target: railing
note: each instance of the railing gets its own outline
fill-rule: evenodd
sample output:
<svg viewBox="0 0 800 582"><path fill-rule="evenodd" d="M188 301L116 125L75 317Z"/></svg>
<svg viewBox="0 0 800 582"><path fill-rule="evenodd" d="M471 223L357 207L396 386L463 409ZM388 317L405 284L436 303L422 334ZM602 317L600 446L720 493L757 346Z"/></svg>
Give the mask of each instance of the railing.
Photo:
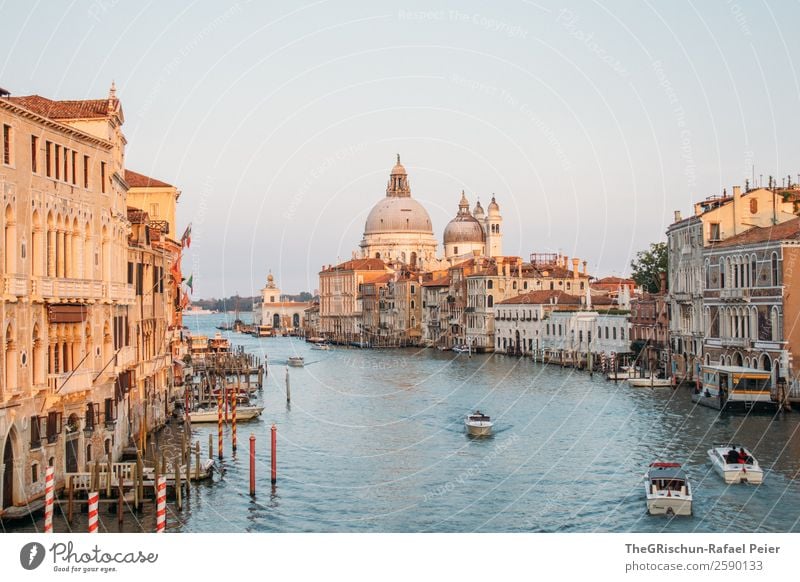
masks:
<svg viewBox="0 0 800 582"><path fill-rule="evenodd" d="M68 299L77 299L81 300L96 299L102 298L102 284L98 281L83 279L41 277L33 280L32 291L32 295L47 298L53 298L61 300Z"/></svg>
<svg viewBox="0 0 800 582"><path fill-rule="evenodd" d="M118 301L126 303L133 303L135 299L135 291L133 286L123 283L111 282L109 283L105 283L104 288L104 293L105 297L113 301Z"/></svg>
<svg viewBox="0 0 800 582"><path fill-rule="evenodd" d="M725 337L721 337L720 340L720 344L725 347L749 347L750 342L749 338L741 338Z"/></svg>
<svg viewBox="0 0 800 582"><path fill-rule="evenodd" d="M91 390L93 382L94 374L93 370L83 370L85 371L68 372L57 374L48 374L49 389L51 394L57 394L62 396L78 392Z"/></svg>
<svg viewBox="0 0 800 582"><path fill-rule="evenodd" d="M115 375L123 371L136 364L136 350L135 346L127 346L120 349L117 355L114 370Z"/></svg>
<svg viewBox="0 0 800 582"><path fill-rule="evenodd" d="M749 288L728 288L720 290L720 299L735 299L746 300L750 299L751 291Z"/></svg>
<svg viewBox="0 0 800 582"><path fill-rule="evenodd" d="M27 296L28 294L28 277L21 275L5 275L3 282L3 290L4 294L20 297Z"/></svg>

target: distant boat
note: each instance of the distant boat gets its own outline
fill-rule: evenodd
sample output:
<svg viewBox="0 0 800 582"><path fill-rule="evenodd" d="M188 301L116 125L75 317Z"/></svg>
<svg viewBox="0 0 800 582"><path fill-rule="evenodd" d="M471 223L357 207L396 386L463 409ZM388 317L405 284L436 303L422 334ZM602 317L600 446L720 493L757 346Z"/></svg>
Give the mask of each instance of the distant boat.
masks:
<svg viewBox="0 0 800 582"><path fill-rule="evenodd" d="M289 366L298 367L303 367L304 365L304 358L301 356L290 356L287 361Z"/></svg>
<svg viewBox="0 0 800 582"><path fill-rule="evenodd" d="M316 343L318 344L314 344L311 348L313 350L320 350L329 351L331 348L330 344L324 343Z"/></svg>
<svg viewBox="0 0 800 582"><path fill-rule="evenodd" d="M763 480L763 472L758 462L749 450L738 444L716 444L707 452L715 471L724 478L725 483L745 483L760 484Z"/></svg>
<svg viewBox="0 0 800 582"><path fill-rule="evenodd" d="M452 348L452 351L460 354L463 353L470 353L470 349L469 346L465 345L457 345Z"/></svg>
<svg viewBox="0 0 800 582"><path fill-rule="evenodd" d="M214 310L210 310L194 306L189 309L182 311L182 315L186 316L187 315L209 315L218 313Z"/></svg>
<svg viewBox="0 0 800 582"><path fill-rule="evenodd" d="M484 414L479 411L475 411L474 413L467 416L465 420L465 424L468 434L472 436L487 436L491 435L493 424L489 416Z"/></svg>
<svg viewBox="0 0 800 582"><path fill-rule="evenodd" d="M649 468L645 475L644 481L647 503L647 510L652 515L692 515L692 490L685 471L681 467L681 463L667 462L655 462L650 464Z"/></svg>

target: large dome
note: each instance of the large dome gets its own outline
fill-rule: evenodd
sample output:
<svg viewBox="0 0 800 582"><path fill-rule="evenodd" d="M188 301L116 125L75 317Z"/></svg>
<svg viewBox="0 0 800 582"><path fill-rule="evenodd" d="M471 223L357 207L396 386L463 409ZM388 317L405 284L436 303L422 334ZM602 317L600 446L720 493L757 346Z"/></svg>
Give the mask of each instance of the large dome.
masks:
<svg viewBox="0 0 800 582"><path fill-rule="evenodd" d="M365 224L364 235L398 232L418 232L428 234L434 234L429 214L421 204L411 197L386 197L378 202L369 213Z"/></svg>

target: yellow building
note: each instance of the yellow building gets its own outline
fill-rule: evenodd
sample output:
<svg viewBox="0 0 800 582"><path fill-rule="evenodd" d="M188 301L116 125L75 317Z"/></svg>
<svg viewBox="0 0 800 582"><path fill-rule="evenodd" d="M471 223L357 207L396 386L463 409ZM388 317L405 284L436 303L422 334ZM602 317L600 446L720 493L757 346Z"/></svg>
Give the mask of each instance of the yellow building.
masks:
<svg viewBox="0 0 800 582"><path fill-rule="evenodd" d="M128 186L127 199L128 206L139 209L147 213L150 224L157 226L160 232L174 240L178 239L181 233L177 232L176 215L176 206L181 193L176 187L164 182L127 169L125 169L125 180Z"/></svg>

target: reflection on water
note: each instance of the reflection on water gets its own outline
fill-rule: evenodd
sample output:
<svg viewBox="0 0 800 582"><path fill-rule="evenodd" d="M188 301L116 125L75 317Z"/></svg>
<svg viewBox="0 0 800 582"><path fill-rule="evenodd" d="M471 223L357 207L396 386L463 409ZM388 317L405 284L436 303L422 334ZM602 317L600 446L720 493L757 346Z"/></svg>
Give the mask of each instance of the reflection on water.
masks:
<svg viewBox="0 0 800 582"><path fill-rule="evenodd" d="M687 390L632 388L583 373L498 355L461 356L433 350L313 350L301 340L286 338L253 338L232 333L233 342L269 359L269 372L261 398L265 411L260 422L239 425L239 457L223 459L224 474L213 483L193 485L182 513L170 506L171 531L209 532L352 531L433 531L456 532L489 531L798 531L800 493L793 479L800 469L799 415L720 415L717 411L692 405ZM655 460L683 461L695 488L694 515L685 519L647 516L642 479L647 464ZM705 452L715 441L739 440L751 448L767 472L763 486L727 486L712 469ZM463 415L478 408L492 416L495 424L492 438L474 439L465 436ZM251 432L257 437L257 498L249 497L247 440ZM270 483L269 430L272 423L278 426L278 485L273 489ZM291 368L291 408L286 403L284 381L287 357L297 354L305 356L305 368ZM216 426L193 426L194 440L199 440L205 457L209 431L216 435ZM192 318L201 332L212 334L220 315ZM129 519L124 529L154 529L149 514L136 523ZM229 431L226 427L226 456L230 453ZM116 521L109 515L109 530L115 531Z"/></svg>

